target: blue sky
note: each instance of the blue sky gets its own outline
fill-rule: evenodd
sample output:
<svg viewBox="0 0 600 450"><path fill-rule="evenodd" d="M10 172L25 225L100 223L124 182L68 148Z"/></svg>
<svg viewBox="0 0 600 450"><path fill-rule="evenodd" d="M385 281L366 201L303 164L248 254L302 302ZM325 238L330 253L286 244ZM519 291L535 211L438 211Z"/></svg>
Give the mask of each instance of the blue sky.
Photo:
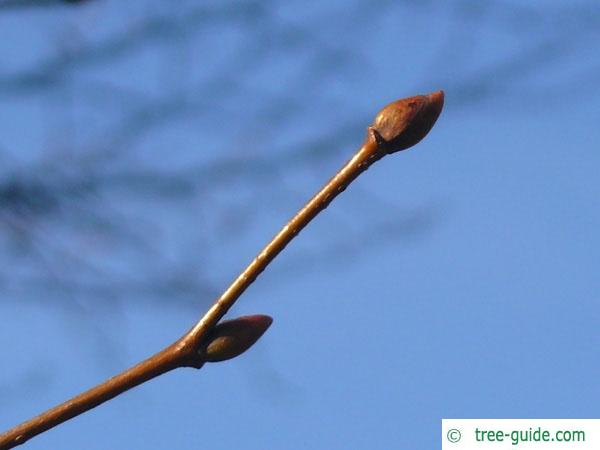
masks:
<svg viewBox="0 0 600 450"><path fill-rule="evenodd" d="M9 1L0 10L0 221L0 309L4 367L0 375L0 428L7 428L149 356L181 335L297 209L354 153L377 110L394 99L444 88L446 108L429 136L414 149L384 158L368 171L307 228L239 300L229 316L257 313L270 314L275 322L256 346L237 360L167 374L31 441L28 448L388 449L395 448L431 449L439 446L441 418L597 418L600 303L599 119L598 42L600 7L593 2L489 1L363 2L183 2L176 12L161 2L95 1L77 6L17 7Z"/></svg>

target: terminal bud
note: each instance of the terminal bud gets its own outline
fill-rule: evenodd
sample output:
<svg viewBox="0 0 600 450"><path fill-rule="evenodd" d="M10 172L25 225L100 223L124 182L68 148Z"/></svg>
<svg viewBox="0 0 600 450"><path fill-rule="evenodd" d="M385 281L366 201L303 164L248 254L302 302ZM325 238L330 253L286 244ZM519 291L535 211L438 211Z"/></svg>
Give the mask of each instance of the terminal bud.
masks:
<svg viewBox="0 0 600 450"><path fill-rule="evenodd" d="M385 106L377 115L371 129L378 143L385 153L392 153L406 149L416 144L426 136L435 123L441 112L444 101L444 94L442 90L426 95L420 95L399 100Z"/></svg>

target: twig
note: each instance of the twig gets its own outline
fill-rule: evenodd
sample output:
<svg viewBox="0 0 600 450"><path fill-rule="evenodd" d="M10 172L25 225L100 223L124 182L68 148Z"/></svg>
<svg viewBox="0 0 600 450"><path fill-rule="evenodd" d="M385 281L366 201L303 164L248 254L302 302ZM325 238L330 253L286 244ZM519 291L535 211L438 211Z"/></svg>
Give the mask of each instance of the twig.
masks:
<svg viewBox="0 0 600 450"><path fill-rule="evenodd" d="M190 367L201 368L206 361L218 361L232 357L249 347L268 327L271 319L264 316L245 317L241 351L232 351L231 347L221 350L222 344L229 345L229 340L221 338L216 345L209 346L222 332L216 331L237 327L226 322L216 325L241 295L267 266L303 228L356 178L376 161L384 156L407 148L419 142L432 128L442 109L444 97L443 91L402 99L388 105L378 113L363 145L357 152L317 194L290 220L222 294L193 328L180 339L148 359L87 391L9 430L0 436L0 450L12 448L45 431L101 404L132 388L160 375L179 367ZM257 330L248 332L247 323L253 324ZM222 353L209 355L210 351Z"/></svg>

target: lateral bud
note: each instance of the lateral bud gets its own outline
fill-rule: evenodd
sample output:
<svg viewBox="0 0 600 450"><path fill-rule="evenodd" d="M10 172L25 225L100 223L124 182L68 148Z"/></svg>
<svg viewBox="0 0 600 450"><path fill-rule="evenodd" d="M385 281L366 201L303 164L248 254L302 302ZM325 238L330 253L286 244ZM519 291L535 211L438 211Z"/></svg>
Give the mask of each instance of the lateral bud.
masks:
<svg viewBox="0 0 600 450"><path fill-rule="evenodd" d="M207 337L203 352L207 362L217 362L231 359L241 354L251 347L264 333L269 327L273 320L270 316L264 315L250 315L224 321L217 324Z"/></svg>

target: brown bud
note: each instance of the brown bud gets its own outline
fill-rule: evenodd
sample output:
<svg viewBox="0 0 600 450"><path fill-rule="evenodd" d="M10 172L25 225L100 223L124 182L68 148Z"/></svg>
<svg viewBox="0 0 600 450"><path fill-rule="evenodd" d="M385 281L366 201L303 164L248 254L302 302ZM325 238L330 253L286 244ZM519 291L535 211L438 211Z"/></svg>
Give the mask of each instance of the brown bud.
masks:
<svg viewBox="0 0 600 450"><path fill-rule="evenodd" d="M416 144L425 137L435 123L441 112L444 101L444 95L443 90L426 95L421 95L398 100L384 107L377 115L372 126L378 140L382 140L380 144L386 153L391 153L406 149Z"/></svg>
<svg viewBox="0 0 600 450"><path fill-rule="evenodd" d="M251 347L263 334L267 330L271 324L273 319L265 315L252 315L250 316L244 316L231 320L224 321L216 325L206 338L207 343L204 350L206 362L216 362L231 359L241 354Z"/></svg>

